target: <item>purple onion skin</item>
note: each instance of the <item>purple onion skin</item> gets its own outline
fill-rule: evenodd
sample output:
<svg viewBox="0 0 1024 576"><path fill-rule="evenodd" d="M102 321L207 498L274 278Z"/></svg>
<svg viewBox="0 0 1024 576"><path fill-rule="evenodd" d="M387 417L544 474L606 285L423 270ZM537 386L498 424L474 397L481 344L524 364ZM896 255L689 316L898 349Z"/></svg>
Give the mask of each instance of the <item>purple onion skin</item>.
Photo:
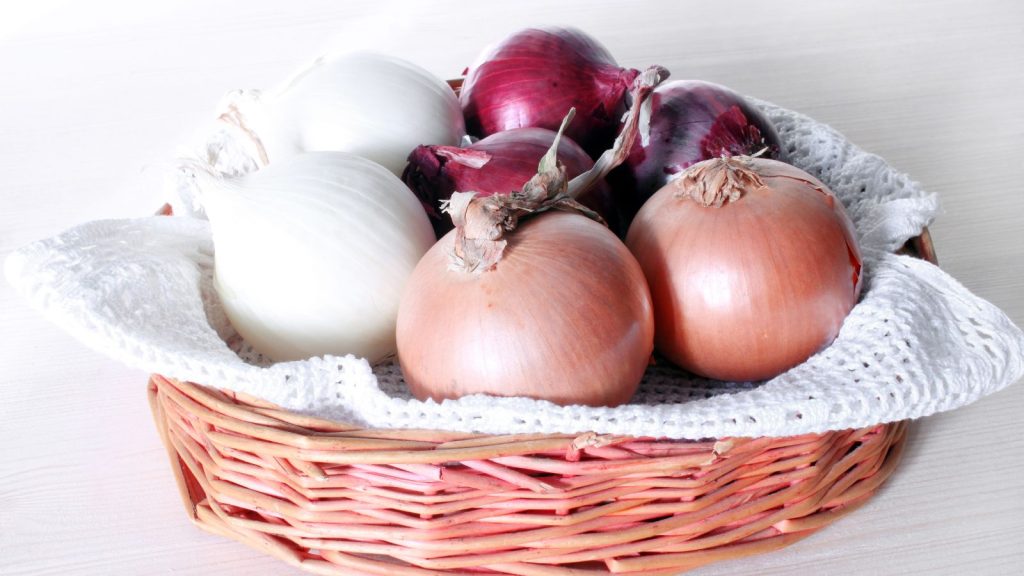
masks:
<svg viewBox="0 0 1024 576"><path fill-rule="evenodd" d="M452 229L451 218L440 211L440 201L448 199L454 191L466 192L473 191L482 196L521 190L524 184L537 173L539 161L553 143L556 132L541 128L521 128L493 134L465 148L446 146L419 146L409 155L409 162L403 174L403 180L421 201L439 238ZM602 181L583 194L579 201L605 218L613 232L620 232L609 185ZM570 179L592 167L594 162L577 143L563 135L559 143L558 158L565 166L567 175ZM467 165L484 156L490 157L486 163L478 167Z"/></svg>
<svg viewBox="0 0 1024 576"><path fill-rule="evenodd" d="M649 145L642 148L639 138L635 141L628 159L608 177L613 183L627 223L646 200L665 185L671 176L698 162L719 156L753 155L767 148L761 157L782 160L783 150L778 134L768 118L740 95L724 86L698 80L679 80L663 84L653 92Z"/></svg>
<svg viewBox="0 0 1024 576"><path fill-rule="evenodd" d="M611 146L626 108L625 97L639 70L620 68L609 52L595 40L579 30L568 28L529 28L516 33L502 41L469 72L461 89L460 99L468 133L481 137L516 128L539 127L556 131L569 108L576 107L576 116L565 133L595 158Z"/></svg>

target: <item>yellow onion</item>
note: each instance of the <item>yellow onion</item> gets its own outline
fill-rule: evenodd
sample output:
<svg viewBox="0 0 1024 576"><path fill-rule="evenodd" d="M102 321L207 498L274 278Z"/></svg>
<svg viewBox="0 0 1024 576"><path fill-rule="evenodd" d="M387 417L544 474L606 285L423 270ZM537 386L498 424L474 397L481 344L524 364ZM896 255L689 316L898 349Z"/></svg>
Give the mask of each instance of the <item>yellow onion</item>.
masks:
<svg viewBox="0 0 1024 576"><path fill-rule="evenodd" d="M628 401L638 386L653 350L653 319L649 292L640 267L623 243L606 227L582 215L553 211L525 221L508 239L501 260L491 269L476 272L449 268L449 258L458 234L452 230L427 252L410 277L398 314L397 339L401 368L414 396L439 400L478 393L506 396L525 396L570 405L612 406Z"/></svg>
<svg viewBox="0 0 1024 576"><path fill-rule="evenodd" d="M771 378L802 362L834 340L861 290L861 259L852 226L842 206L824 184L802 170L775 160L744 157L711 159L695 165L650 198L639 211L628 232L627 244L644 270L652 292L656 323L656 348L675 363L695 373L722 380L751 381Z"/></svg>

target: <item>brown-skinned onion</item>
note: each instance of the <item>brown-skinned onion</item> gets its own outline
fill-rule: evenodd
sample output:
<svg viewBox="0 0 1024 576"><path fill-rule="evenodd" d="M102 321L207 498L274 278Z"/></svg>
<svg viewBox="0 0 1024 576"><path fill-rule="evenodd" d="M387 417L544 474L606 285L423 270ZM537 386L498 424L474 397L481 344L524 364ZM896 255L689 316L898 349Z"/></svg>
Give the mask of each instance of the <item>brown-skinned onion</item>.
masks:
<svg viewBox="0 0 1024 576"><path fill-rule="evenodd" d="M748 381L769 379L787 370L833 342L861 290L861 259L853 228L839 201L819 180L793 166L769 159L739 157L714 159L692 166L681 178L666 185L644 204L628 232L627 243L645 271L654 301L657 349L673 362L694 373L721 380Z"/></svg>
<svg viewBox="0 0 1024 576"><path fill-rule="evenodd" d="M649 362L653 347L653 318L649 291L639 265L622 242L606 227L580 214L550 211L525 220L506 238L508 243L495 267L475 273L449 269L449 258L457 231L448 232L420 261L409 280L399 311L397 334L400 365L410 389L417 398L439 400L480 393L502 396L526 396L565 405L613 406L630 400Z"/></svg>

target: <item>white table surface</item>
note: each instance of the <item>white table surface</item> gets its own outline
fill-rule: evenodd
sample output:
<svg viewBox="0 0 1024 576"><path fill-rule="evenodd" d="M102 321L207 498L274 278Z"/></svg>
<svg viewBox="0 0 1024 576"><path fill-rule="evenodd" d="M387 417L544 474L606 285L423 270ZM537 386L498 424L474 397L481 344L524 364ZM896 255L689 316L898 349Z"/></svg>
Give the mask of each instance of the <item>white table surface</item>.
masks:
<svg viewBox="0 0 1024 576"><path fill-rule="evenodd" d="M600 38L625 66L666 65L674 75L715 81L825 121L941 196L945 210L931 228L942 266L973 291L999 305L1020 326L1024 320L1024 5L1016 1L793 3L719 2L390 2L189 2L132 3L51 1L5 2L0 6L0 259L15 248L87 220L148 214L165 199L160 186L162 165L207 120L220 96L232 88L269 86L332 45L380 49L412 60L443 77L458 75L484 45L529 24L574 24ZM239 544L202 533L188 524L145 401L145 376L93 352L42 319L3 282L0 286L0 574L292 574L296 571ZM1024 386L1020 383L966 408L924 419L913 427L904 462L878 495L858 512L784 551L710 566L695 574L1024 574Z"/></svg>

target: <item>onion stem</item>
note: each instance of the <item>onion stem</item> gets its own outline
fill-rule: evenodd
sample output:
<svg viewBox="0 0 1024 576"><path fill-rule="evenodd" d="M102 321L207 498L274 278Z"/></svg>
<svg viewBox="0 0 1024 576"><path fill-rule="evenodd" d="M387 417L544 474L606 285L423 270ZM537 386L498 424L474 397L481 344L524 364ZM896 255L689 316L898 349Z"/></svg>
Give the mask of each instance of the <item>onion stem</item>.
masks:
<svg viewBox="0 0 1024 576"><path fill-rule="evenodd" d="M692 166L674 182L679 191L676 196L691 198L704 207L720 207L729 202L736 201L748 190L755 190L765 186L764 182L752 163L752 157L745 156L724 157L704 161Z"/></svg>
<svg viewBox="0 0 1024 576"><path fill-rule="evenodd" d="M568 186L568 195L572 198L576 198L606 176L610 171L624 162L629 155L638 134L648 133L650 120L649 109L647 114L643 113L651 95L656 87L669 76L668 70L656 65L648 68L635 79L631 91L632 105L625 117L622 129L610 149L603 152L591 169L572 179Z"/></svg>

